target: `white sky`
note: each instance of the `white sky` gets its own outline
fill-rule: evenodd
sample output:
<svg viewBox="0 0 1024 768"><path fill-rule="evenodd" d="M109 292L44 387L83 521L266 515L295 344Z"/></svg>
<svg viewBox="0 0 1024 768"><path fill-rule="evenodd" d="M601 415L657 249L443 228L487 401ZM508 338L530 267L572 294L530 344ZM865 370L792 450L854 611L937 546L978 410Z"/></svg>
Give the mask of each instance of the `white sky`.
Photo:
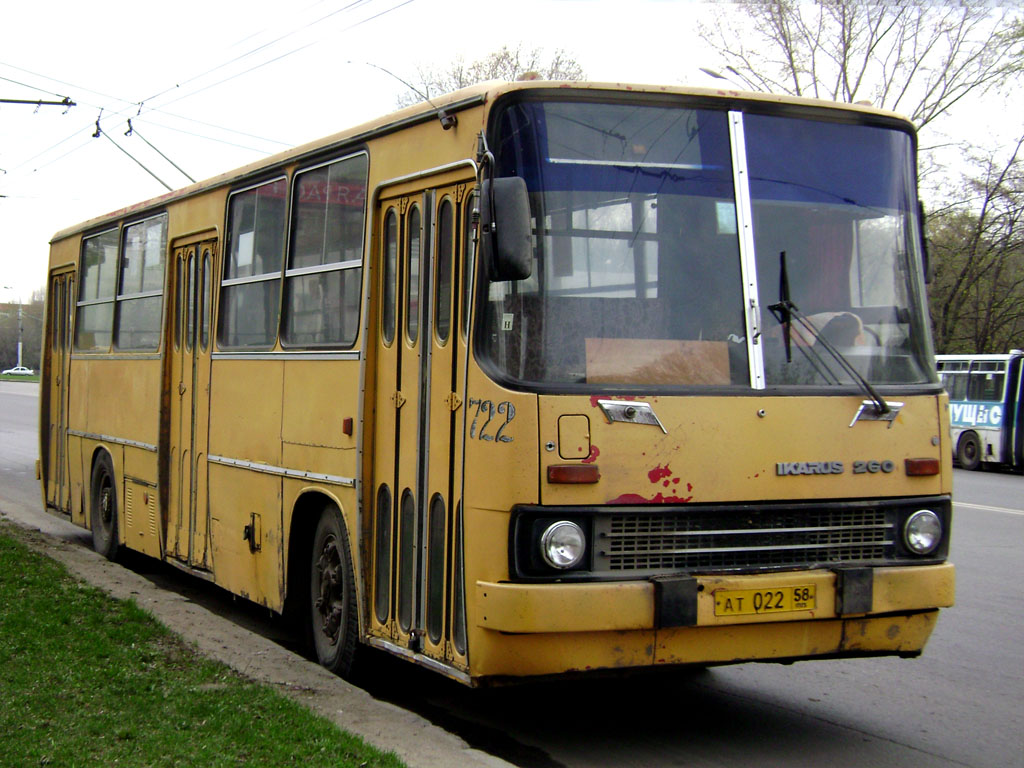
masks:
<svg viewBox="0 0 1024 768"><path fill-rule="evenodd" d="M441 68L461 55L468 63L504 46L564 50L580 63L590 80L722 86L699 69L721 65L694 33L696 18L722 9L687 0L298 0L177 0L167 4L136 0L45 0L4 9L0 37L0 98L49 100L68 95L77 107L0 105L0 301L27 301L45 282L49 238L59 229L164 192L165 188L104 137L91 138L102 107L102 130L175 189L189 181L145 145L142 136L197 180L392 111L405 86L367 62L415 84L418 66ZM124 137L129 117L138 134Z"/></svg>

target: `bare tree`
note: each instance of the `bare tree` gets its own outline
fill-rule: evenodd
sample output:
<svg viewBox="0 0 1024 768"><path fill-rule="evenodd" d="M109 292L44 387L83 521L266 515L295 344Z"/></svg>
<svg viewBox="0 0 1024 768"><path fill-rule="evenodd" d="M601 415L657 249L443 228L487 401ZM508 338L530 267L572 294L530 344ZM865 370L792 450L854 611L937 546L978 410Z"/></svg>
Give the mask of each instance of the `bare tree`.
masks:
<svg viewBox="0 0 1024 768"><path fill-rule="evenodd" d="M1021 70L1021 41L1015 11L984 2L934 3L923 0L898 0L894 2L858 2L854 0L818 0L814 2L747 0L723 7L712 24L701 24L700 35L722 57L722 68L751 89L849 102L868 101L878 107L906 114L919 128L942 116L966 96L992 88Z"/></svg>
<svg viewBox="0 0 1024 768"><path fill-rule="evenodd" d="M965 181L960 199L930 217L929 242L934 275L931 291L931 309L937 352L1004 352L1010 348L1024 346L1024 156L1023 136L1013 148L1008 161L998 164L991 155L975 162L985 170L980 176Z"/></svg>
<svg viewBox="0 0 1024 768"><path fill-rule="evenodd" d="M542 49L524 50L521 44L511 50L507 45L483 58L468 64L460 57L443 69L419 68L417 82L412 85L413 90L397 98L398 106L405 106L484 81L493 80L515 80L522 77L535 74L539 80L585 80L583 69L576 60L563 50L556 50L547 60Z"/></svg>
<svg viewBox="0 0 1024 768"><path fill-rule="evenodd" d="M744 0L723 7L713 23L701 27L701 37L720 55L725 76L751 89L849 102L867 101L880 108L904 113L920 128L936 129L955 106L997 88L1011 93L1022 72L1024 29L1019 10L985 2L934 3L923 0L868 2L853 0L817 0L813 2ZM1019 140L1006 161L998 161L999 148L988 147L980 158L976 147L959 146L957 154L929 152L923 159L932 198L942 198L951 186L961 193L929 218L929 232L935 277L929 289L937 351L1004 351L1011 346L1021 346L1024 329L1024 244L1021 237L1021 208L1024 201Z"/></svg>

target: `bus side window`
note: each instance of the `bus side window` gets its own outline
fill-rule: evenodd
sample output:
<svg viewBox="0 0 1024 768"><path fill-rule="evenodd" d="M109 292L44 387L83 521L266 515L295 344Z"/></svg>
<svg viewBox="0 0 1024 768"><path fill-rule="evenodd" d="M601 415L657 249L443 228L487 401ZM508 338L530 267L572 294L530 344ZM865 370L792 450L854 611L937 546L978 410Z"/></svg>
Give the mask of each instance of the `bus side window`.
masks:
<svg viewBox="0 0 1024 768"><path fill-rule="evenodd" d="M287 270L285 274L283 342L286 346L354 346L359 330L359 302L362 277L362 257L368 156L364 153L355 155L298 172L294 183L291 237Z"/></svg>
<svg viewBox="0 0 1024 768"><path fill-rule="evenodd" d="M100 234L83 239L83 249L81 263L81 277L78 296L74 346L76 350L105 351L110 348L112 337L119 233L117 229L112 229Z"/></svg>
<svg viewBox="0 0 1024 768"><path fill-rule="evenodd" d="M155 351L160 345L168 216L162 214L125 227L118 289L115 328L115 344L118 349L141 351Z"/></svg>
<svg viewBox="0 0 1024 768"><path fill-rule="evenodd" d="M229 348L272 348L276 340L279 313L281 269L284 249L287 181L282 177L274 181L234 193L229 200L229 250L225 259L217 338L219 346Z"/></svg>
<svg viewBox="0 0 1024 768"><path fill-rule="evenodd" d="M967 399L974 401L1001 401L1003 397L1005 370L1005 363L981 361L972 370L969 379L969 389Z"/></svg>

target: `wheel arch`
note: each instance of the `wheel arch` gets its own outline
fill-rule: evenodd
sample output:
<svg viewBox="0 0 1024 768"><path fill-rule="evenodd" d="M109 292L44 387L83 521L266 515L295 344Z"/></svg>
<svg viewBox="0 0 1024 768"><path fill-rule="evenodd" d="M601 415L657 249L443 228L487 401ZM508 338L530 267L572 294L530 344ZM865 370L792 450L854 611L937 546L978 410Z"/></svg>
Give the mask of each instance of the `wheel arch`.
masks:
<svg viewBox="0 0 1024 768"><path fill-rule="evenodd" d="M118 458L108 445L102 443L95 446L91 452L86 477L88 481L87 487L83 489L86 502L84 506L86 514L85 521L87 527L91 527L92 523L93 501L93 495L92 480L95 469L102 456L106 457L110 464L114 480L113 487L117 502L116 507L118 518L118 538L123 544L123 520L120 519L123 514L122 503L122 493L123 472L119 474L119 463Z"/></svg>
<svg viewBox="0 0 1024 768"><path fill-rule="evenodd" d="M292 622L304 616L302 609L309 588L310 549L321 514L331 507L337 511L340 522L346 534L351 557L354 566L359 562L358 553L353 534L346 515L344 505L337 496L322 488L311 488L302 491L296 499L292 507L288 532L284 579L284 614ZM357 612L361 636L364 628L363 613L363 597L360 590L356 589Z"/></svg>

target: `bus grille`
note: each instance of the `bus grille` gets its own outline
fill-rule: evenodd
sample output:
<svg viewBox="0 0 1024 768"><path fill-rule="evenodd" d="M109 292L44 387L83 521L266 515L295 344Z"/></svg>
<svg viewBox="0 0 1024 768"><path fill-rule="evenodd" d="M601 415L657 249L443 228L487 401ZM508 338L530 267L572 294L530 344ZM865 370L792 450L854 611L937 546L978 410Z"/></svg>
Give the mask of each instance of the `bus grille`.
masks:
<svg viewBox="0 0 1024 768"><path fill-rule="evenodd" d="M737 513L723 510L693 514L684 512L656 513L629 512L595 517L594 572L640 572L669 570L810 567L833 564L849 565L883 560L893 543L893 524L882 509L871 508L822 510L804 508L786 512L774 511L770 514Z"/></svg>

